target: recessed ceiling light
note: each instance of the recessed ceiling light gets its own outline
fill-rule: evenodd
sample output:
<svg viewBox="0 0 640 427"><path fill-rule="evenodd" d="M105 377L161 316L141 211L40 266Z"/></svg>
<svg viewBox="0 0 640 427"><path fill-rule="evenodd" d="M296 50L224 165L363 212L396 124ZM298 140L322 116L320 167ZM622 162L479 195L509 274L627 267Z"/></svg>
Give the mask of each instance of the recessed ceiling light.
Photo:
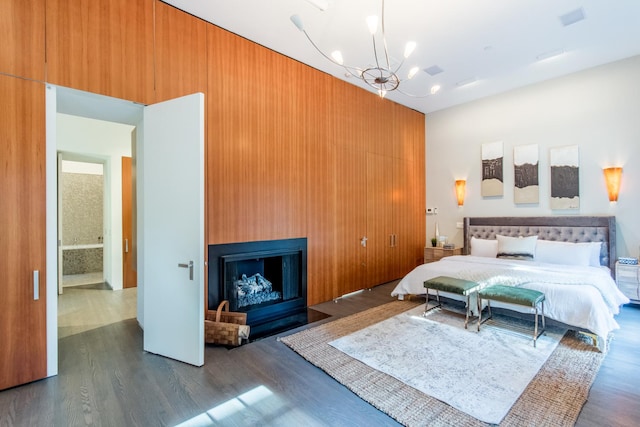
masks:
<svg viewBox="0 0 640 427"><path fill-rule="evenodd" d="M435 85L431 87L430 92L432 95L437 93L441 88L441 86L439 85Z"/></svg>
<svg viewBox="0 0 640 427"><path fill-rule="evenodd" d="M559 18L563 26L567 27L568 26L576 23L585 19L584 9L580 8L574 10L563 15L559 16Z"/></svg>

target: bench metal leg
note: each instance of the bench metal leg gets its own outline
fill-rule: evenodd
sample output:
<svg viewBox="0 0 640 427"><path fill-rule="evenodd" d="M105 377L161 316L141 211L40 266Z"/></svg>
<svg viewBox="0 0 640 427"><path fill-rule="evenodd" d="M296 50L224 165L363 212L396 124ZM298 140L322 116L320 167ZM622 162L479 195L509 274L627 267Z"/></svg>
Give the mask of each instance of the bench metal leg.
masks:
<svg viewBox="0 0 640 427"><path fill-rule="evenodd" d="M492 318L491 308L490 304L491 300L487 299L487 307L488 311L487 316L483 321L482 318L482 300L478 294L477 300L478 298L478 320L477 329L478 333L480 330L480 326L483 322L484 323Z"/></svg>
<svg viewBox="0 0 640 427"><path fill-rule="evenodd" d="M466 330L467 329L469 317L470 307L470 299L469 294L467 294L466 301L466 313L464 326Z"/></svg>
<svg viewBox="0 0 640 427"><path fill-rule="evenodd" d="M535 323L534 327L533 344L535 348L536 346L536 342L538 334L537 335L538 327L538 309L536 305L535 312Z"/></svg>
<svg viewBox="0 0 640 427"><path fill-rule="evenodd" d="M536 342L538 337L544 333L546 329L545 320L544 303L544 299L541 303L541 309L542 325L542 329L538 334L538 307L536 304L535 309L535 323L534 327L533 344L535 348L536 346Z"/></svg>
<svg viewBox="0 0 640 427"><path fill-rule="evenodd" d="M428 307L429 301L429 288L426 288L426 296L425 309L423 315L424 317L427 313L427 312L436 308L441 307L441 304L439 296L439 292L440 291L436 290L436 298L437 304L430 308Z"/></svg>

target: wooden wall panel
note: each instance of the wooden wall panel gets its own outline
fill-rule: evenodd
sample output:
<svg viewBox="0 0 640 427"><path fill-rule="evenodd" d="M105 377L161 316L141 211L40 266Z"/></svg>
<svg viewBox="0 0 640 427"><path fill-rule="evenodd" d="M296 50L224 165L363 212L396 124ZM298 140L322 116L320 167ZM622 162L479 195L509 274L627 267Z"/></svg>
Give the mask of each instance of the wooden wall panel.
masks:
<svg viewBox="0 0 640 427"><path fill-rule="evenodd" d="M149 104L154 101L154 29L154 0L46 0L46 39L47 81L54 84L142 103Z"/></svg>
<svg viewBox="0 0 640 427"><path fill-rule="evenodd" d="M406 109L355 86L345 83L214 26L209 26L207 40L208 61L207 144L207 240L209 244L301 237L308 238L308 303L313 304L329 300L350 292L397 278L400 270L399 251L389 247L389 237L394 231L393 185L394 181L394 156L405 156L413 160L416 133L404 128L416 125L415 117L422 116L420 127L424 127L424 115L405 114ZM369 237L367 249L360 246L360 238ZM415 254L402 257L416 262ZM412 168L408 173L410 181L416 169ZM415 183L424 186L423 178ZM414 234L424 236L423 229ZM407 147L394 147L404 142ZM404 253L412 253L413 246ZM417 194L416 200L425 199Z"/></svg>
<svg viewBox="0 0 640 427"><path fill-rule="evenodd" d="M301 95L300 88L295 85L298 63L216 27L210 25L208 41L209 58L208 113L208 174L207 202L209 222L208 243L216 243L301 237L306 236L306 185L307 173L305 169L306 147L303 137L305 128L303 119L306 101Z"/></svg>
<svg viewBox="0 0 640 427"><path fill-rule="evenodd" d="M0 217L0 272L2 295L0 303L0 390L43 378L47 375L46 350L46 325L45 198L45 89L43 84L0 75L0 91L2 98L0 105L0 190L2 201ZM39 299L34 301L33 270L39 270Z"/></svg>
<svg viewBox="0 0 640 427"><path fill-rule="evenodd" d="M41 81L45 81L45 0L2 0L0 4L0 72Z"/></svg>
<svg viewBox="0 0 640 427"><path fill-rule="evenodd" d="M336 245L336 223L337 219L335 215L336 203L334 180L334 165L337 157L335 145L330 142L335 124L331 107L331 93L325 89L331 85L332 78L326 74L320 73L303 64L296 63L296 73L290 84L296 87L297 95L304 101L300 106L299 118L302 134L299 143L307 147L305 163L300 167L304 169L307 184L306 193L306 234L308 245L308 296L307 303L310 305L330 300L338 293L338 271ZM311 78L315 84L308 84Z"/></svg>
<svg viewBox="0 0 640 427"><path fill-rule="evenodd" d="M393 212L394 232L397 236L396 248L398 260L395 276L402 277L423 262L425 240L424 223L425 213L424 198L419 195L424 192L424 174L420 175L420 169L417 161L394 158L393 163L393 178L394 182L393 199Z"/></svg>
<svg viewBox="0 0 640 427"><path fill-rule="evenodd" d="M426 219L425 204L425 119L423 114L395 104L394 113L394 197L394 222L399 241L399 254L398 277L405 275L417 265L423 262L425 241L425 223Z"/></svg>
<svg viewBox="0 0 640 427"><path fill-rule="evenodd" d="M207 93L207 28L208 24L204 21L159 1L156 1L155 10L155 80L156 102L162 101L198 92Z"/></svg>

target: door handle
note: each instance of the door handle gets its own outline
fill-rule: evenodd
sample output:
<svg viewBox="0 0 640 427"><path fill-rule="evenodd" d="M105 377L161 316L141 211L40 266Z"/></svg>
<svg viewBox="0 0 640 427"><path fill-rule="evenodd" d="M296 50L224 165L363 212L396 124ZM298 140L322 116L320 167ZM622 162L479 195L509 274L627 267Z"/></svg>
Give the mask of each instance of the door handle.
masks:
<svg viewBox="0 0 640 427"><path fill-rule="evenodd" d="M178 267L183 268L188 268L189 270L189 279L192 280L193 280L193 271L194 263L193 261L189 261L189 263L180 263L179 262Z"/></svg>
<svg viewBox="0 0 640 427"><path fill-rule="evenodd" d="M125 239L125 253L128 253L129 251L128 239Z"/></svg>
<svg viewBox="0 0 640 427"><path fill-rule="evenodd" d="M360 243L362 247L366 247L367 245L367 240L368 240L366 236L364 238L363 236L360 242Z"/></svg>
<svg viewBox="0 0 640 427"><path fill-rule="evenodd" d="M39 300L39 270L34 270L33 273L33 299L35 300Z"/></svg>

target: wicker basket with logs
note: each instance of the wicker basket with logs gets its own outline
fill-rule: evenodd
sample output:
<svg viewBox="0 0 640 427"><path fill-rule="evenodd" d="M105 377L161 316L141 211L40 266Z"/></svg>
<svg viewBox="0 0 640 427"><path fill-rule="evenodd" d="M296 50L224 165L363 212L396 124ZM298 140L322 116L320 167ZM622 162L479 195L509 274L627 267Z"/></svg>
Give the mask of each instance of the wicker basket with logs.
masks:
<svg viewBox="0 0 640 427"><path fill-rule="evenodd" d="M237 346L241 345L243 339L249 339L250 326L246 325L247 313L232 312L228 311L229 304L227 300L223 300L219 305L216 311L211 310L207 310L205 314L205 343Z"/></svg>

